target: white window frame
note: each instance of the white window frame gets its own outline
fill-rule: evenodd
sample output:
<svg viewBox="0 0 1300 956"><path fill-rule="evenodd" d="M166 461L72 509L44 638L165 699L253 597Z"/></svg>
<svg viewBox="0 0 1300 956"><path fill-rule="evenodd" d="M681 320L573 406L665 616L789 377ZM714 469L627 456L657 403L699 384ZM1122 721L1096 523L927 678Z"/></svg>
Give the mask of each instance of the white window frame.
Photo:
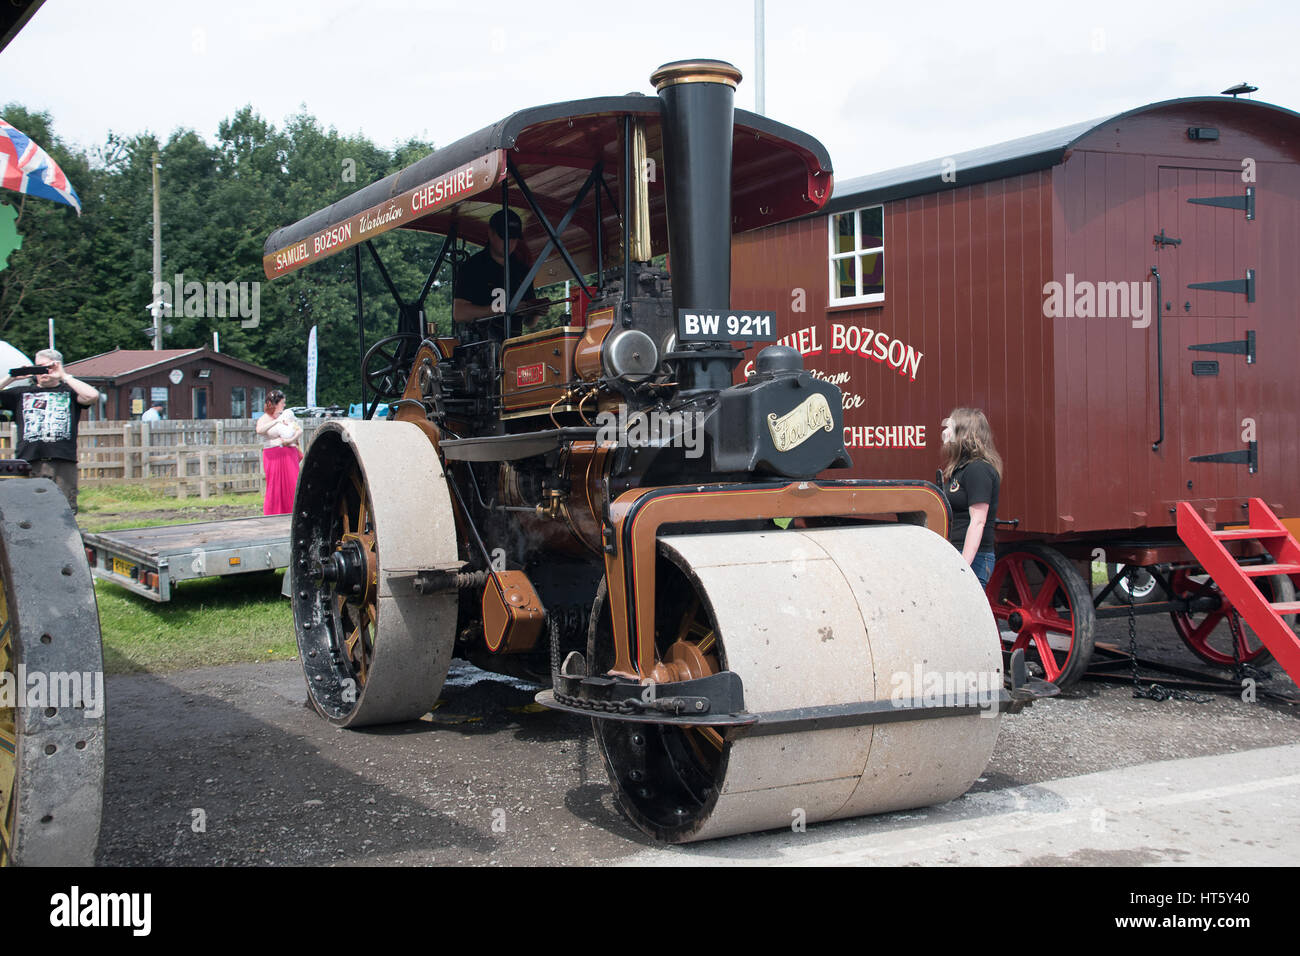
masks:
<svg viewBox="0 0 1300 956"><path fill-rule="evenodd" d="M828 214L828 262L829 292L828 305L833 306L884 302L885 292L862 294L863 278L859 256L875 253L883 254L885 250L883 241L884 223L883 203ZM861 213L874 208L881 209L882 230L881 245L866 248L862 247L861 224ZM838 261L850 257L854 262L855 295L848 297L839 297L839 280L837 266ZM837 251L837 241L836 218L851 215L854 226L854 250L842 253Z"/></svg>

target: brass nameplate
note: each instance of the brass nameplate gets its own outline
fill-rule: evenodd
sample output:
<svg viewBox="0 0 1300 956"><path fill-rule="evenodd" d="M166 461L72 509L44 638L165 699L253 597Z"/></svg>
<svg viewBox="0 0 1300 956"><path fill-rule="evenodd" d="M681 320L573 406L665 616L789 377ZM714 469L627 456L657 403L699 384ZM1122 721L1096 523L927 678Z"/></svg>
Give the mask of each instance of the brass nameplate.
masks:
<svg viewBox="0 0 1300 956"><path fill-rule="evenodd" d="M812 395L785 415L779 417L774 413L768 414L768 427L777 450L783 452L791 450L804 442L818 430L833 431L834 421L830 406L824 395L819 393Z"/></svg>

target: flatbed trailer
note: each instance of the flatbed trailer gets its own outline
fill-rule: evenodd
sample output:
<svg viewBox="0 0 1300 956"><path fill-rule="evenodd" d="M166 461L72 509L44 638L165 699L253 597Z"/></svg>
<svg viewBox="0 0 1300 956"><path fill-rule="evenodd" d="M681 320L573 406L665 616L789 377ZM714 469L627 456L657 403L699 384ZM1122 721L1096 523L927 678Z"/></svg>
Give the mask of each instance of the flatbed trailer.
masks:
<svg viewBox="0 0 1300 956"><path fill-rule="evenodd" d="M83 540L94 577L116 584L157 602L167 602L178 581L279 569L289 566L290 515L285 514L83 534Z"/></svg>

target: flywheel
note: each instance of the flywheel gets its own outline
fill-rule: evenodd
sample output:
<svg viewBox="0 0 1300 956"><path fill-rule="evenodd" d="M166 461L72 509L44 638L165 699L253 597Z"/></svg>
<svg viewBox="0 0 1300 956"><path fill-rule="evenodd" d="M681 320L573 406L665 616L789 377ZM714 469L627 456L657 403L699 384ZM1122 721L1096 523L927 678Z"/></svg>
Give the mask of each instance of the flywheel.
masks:
<svg viewBox="0 0 1300 956"><path fill-rule="evenodd" d="M930 531L910 525L662 536L656 575L656 651L663 673L673 680L703 677L725 668L741 676L746 712L792 719L816 707L830 718L808 729L769 734L730 733L713 728L595 719L594 728L618 801L633 823L659 840L681 842L938 804L963 794L984 770L994 749L1001 717L995 702L1002 687L1002 656L997 628L978 580L951 545ZM873 702L938 708L953 702L977 706L979 711L862 723L838 720L831 712ZM589 674L602 674L612 665L608 611L599 597L588 647Z"/></svg>
<svg viewBox="0 0 1300 956"><path fill-rule="evenodd" d="M335 725L353 727L417 719L429 711L438 698L453 652L458 607L456 590L422 594L416 586L418 573L457 567L457 537L449 492L437 452L419 427L407 422L327 421L315 438L302 465L292 523L293 605L300 657L313 707Z"/></svg>
<svg viewBox="0 0 1300 956"><path fill-rule="evenodd" d="M93 581L73 513L53 482L46 479L7 478L0 481L0 691L0 807L3 811L0 863L15 865L92 866L101 823L105 749L104 682L101 638Z"/></svg>

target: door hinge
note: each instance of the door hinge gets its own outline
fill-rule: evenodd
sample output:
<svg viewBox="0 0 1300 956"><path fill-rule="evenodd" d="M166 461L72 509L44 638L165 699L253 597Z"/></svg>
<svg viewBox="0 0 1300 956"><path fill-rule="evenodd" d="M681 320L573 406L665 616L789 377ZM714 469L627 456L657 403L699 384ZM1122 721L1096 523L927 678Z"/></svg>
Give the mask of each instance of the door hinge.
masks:
<svg viewBox="0 0 1300 956"><path fill-rule="evenodd" d="M1258 441L1250 441L1247 449L1188 458L1190 462L1205 463L1217 463L1246 464L1250 474L1256 474L1258 469Z"/></svg>
<svg viewBox="0 0 1300 956"><path fill-rule="evenodd" d="M1186 201L1192 204L1196 204L1244 210L1248 221L1253 221L1255 217L1255 190L1254 186L1247 186L1244 196L1225 196L1198 198L1191 198Z"/></svg>
<svg viewBox="0 0 1300 956"><path fill-rule="evenodd" d="M1250 365L1255 363L1256 357L1256 330L1248 330L1244 339L1225 342L1211 343L1188 346L1189 350L1231 354L1246 355L1246 364Z"/></svg>
<svg viewBox="0 0 1300 956"><path fill-rule="evenodd" d="M1246 295L1248 304L1255 302L1255 269L1246 269L1246 279L1224 280L1188 284L1189 289L1232 292Z"/></svg>

